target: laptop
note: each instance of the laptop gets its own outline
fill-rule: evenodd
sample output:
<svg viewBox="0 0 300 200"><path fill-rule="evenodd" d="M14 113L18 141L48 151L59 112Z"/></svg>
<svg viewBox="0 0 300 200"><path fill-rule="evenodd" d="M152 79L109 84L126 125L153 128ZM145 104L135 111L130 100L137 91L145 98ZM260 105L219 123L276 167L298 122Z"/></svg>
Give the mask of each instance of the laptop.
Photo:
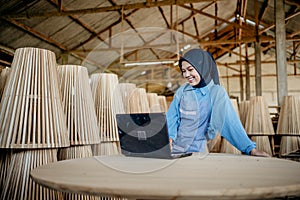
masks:
<svg viewBox="0 0 300 200"><path fill-rule="evenodd" d="M157 158L169 159L185 157L193 154L189 153L173 154L171 152L171 147L169 141L169 137L167 125L166 114L163 112L159 113L142 113L120 114L116 114L117 125L122 154L126 156L140 157Z"/></svg>

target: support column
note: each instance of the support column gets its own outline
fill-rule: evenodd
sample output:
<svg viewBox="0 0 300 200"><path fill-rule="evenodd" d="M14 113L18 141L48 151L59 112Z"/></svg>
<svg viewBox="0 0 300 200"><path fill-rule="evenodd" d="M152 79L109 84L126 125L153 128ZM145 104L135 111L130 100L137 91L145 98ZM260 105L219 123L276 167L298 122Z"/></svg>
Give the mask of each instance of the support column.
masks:
<svg viewBox="0 0 300 200"><path fill-rule="evenodd" d="M274 2L275 11L276 39L276 58L277 80L277 95L278 105L280 106L282 101L282 97L288 95L287 83L286 56L286 34L285 21L284 0L277 0L275 1Z"/></svg>
<svg viewBox="0 0 300 200"><path fill-rule="evenodd" d="M256 92L256 96L262 96L262 88L261 71L261 48L259 40L258 42L255 42L255 82Z"/></svg>

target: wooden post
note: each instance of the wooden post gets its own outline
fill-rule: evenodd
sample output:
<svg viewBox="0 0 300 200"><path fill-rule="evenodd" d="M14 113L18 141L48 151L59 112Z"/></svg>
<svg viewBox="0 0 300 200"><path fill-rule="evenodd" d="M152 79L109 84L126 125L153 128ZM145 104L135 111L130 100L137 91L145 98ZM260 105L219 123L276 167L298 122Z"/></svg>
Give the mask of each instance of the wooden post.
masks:
<svg viewBox="0 0 300 200"><path fill-rule="evenodd" d="M276 31L276 55L277 77L277 95L278 105L280 106L282 101L282 97L287 95L288 92L287 87L287 82L286 61L286 36L285 21L284 0L277 0L275 1L274 2L275 11Z"/></svg>

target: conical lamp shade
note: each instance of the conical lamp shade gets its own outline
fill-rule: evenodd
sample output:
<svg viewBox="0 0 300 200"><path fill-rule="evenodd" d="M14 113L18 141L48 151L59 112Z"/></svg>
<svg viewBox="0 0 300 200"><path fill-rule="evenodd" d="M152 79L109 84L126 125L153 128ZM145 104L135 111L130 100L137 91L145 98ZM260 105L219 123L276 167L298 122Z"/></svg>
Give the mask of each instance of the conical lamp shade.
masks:
<svg viewBox="0 0 300 200"><path fill-rule="evenodd" d="M244 100L246 101L241 101L239 104L239 114L242 125L245 127L245 125L246 121L250 106L250 101L248 100Z"/></svg>
<svg viewBox="0 0 300 200"><path fill-rule="evenodd" d="M276 134L281 135L300 135L300 96L284 96L283 98L279 116L278 125Z"/></svg>
<svg viewBox="0 0 300 200"><path fill-rule="evenodd" d="M63 199L62 193L55 190L46 188L41 186L31 179L30 175L30 171L35 168L53 162L57 162L57 149L31 149L29 150L15 150L11 155L10 162L3 188L2 192L0 195L0 199L19 199L26 200L43 199L47 200L56 199Z"/></svg>
<svg viewBox="0 0 300 200"><path fill-rule="evenodd" d="M166 102L166 97L161 95L158 95L158 99L161 107L162 108L162 112L167 112L168 108L167 101Z"/></svg>
<svg viewBox="0 0 300 200"><path fill-rule="evenodd" d="M89 79L87 70L85 67L76 65L58 65L58 71L60 79L60 88L62 96L62 101L63 109L66 115L67 120L67 125L69 132L70 141L70 145L82 145L100 143L99 130L95 111L94 102L92 96L91 88L89 84Z"/></svg>
<svg viewBox="0 0 300 200"><path fill-rule="evenodd" d="M245 125L245 129L248 135L273 135L275 134L267 104L264 97L262 96L256 96L250 98L250 105Z"/></svg>
<svg viewBox="0 0 300 200"><path fill-rule="evenodd" d="M144 88L136 88L133 92L130 98L130 113L150 113L150 110L149 103L146 91Z"/></svg>
<svg viewBox="0 0 300 200"><path fill-rule="evenodd" d="M163 112L163 111L159 102L158 95L155 93L147 93L148 100L150 109L150 112L154 113L157 112Z"/></svg>
<svg viewBox="0 0 300 200"><path fill-rule="evenodd" d="M10 75L2 97L0 115L0 148L51 148L69 146L69 140L67 131L65 114L63 112L61 98L59 91L55 54L47 50L35 48L21 48L16 50L13 60Z"/></svg>
<svg viewBox="0 0 300 200"><path fill-rule="evenodd" d="M125 113L130 113L130 99L132 94L136 87L136 85L132 83L119 83L118 86L120 91L123 104Z"/></svg>
<svg viewBox="0 0 300 200"><path fill-rule="evenodd" d="M0 73L0 99L1 99L4 89L6 85L7 80L10 73L11 68L5 67L7 68L2 69Z"/></svg>

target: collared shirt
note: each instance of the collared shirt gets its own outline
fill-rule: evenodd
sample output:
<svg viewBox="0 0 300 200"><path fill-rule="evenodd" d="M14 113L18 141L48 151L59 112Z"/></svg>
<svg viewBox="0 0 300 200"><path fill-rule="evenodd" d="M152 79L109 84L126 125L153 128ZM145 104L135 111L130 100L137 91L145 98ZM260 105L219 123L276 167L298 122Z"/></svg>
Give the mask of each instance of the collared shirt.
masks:
<svg viewBox="0 0 300 200"><path fill-rule="evenodd" d="M203 151L206 145L206 138L213 139L217 133L221 133L222 136L227 139L230 143L241 151L248 154L250 153L252 149L256 147L256 144L249 139L239 119L225 90L222 86L214 84L212 80L208 85L202 88L194 88L188 84L185 84L178 89L171 104L167 113L167 119L169 136L173 141L173 152L199 152Z"/></svg>

